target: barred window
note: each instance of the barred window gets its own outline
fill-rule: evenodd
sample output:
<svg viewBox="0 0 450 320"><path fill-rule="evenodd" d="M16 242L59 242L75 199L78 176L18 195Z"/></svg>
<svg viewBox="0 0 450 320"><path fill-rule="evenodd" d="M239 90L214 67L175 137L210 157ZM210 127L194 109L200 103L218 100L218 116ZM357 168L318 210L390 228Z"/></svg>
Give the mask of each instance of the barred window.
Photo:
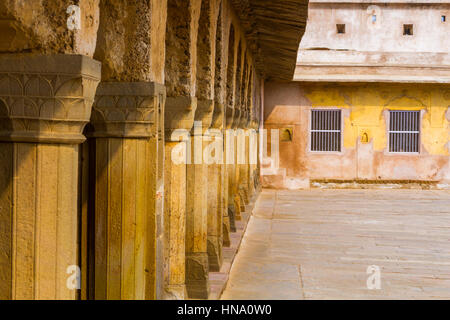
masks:
<svg viewBox="0 0 450 320"><path fill-rule="evenodd" d="M341 110L312 110L311 113L311 151L326 152L341 152Z"/></svg>
<svg viewBox="0 0 450 320"><path fill-rule="evenodd" d="M389 136L389 152L396 153L418 153L420 144L420 111L390 111Z"/></svg>

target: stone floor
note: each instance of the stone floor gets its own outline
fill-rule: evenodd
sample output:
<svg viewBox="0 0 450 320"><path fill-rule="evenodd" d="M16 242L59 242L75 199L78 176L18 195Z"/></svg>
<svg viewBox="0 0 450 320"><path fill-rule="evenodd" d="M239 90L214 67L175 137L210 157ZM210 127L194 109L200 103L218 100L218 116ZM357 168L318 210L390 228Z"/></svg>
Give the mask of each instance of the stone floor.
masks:
<svg viewBox="0 0 450 320"><path fill-rule="evenodd" d="M221 299L418 299L450 299L450 192L433 190L313 190L304 191L285 191L263 190L256 204L240 249L232 267L227 286ZM367 273L367 268L374 265L380 268L381 290L368 290L367 279L372 275Z"/></svg>

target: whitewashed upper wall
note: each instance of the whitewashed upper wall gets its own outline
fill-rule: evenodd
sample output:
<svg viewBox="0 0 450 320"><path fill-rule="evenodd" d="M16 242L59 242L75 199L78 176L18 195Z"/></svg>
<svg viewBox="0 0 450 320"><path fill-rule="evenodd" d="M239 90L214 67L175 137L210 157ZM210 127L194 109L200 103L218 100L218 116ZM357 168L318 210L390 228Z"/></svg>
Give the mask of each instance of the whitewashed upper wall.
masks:
<svg viewBox="0 0 450 320"><path fill-rule="evenodd" d="M367 52L450 52L450 0L430 0L426 1L408 0L387 1L375 0L368 1L344 0L310 0L308 21L305 34L300 45L300 50L315 49L348 50ZM414 24L413 36L403 35L403 24ZM346 24L346 34L337 34L336 24ZM376 22L372 21L372 15L376 15ZM443 23L442 16L446 17Z"/></svg>

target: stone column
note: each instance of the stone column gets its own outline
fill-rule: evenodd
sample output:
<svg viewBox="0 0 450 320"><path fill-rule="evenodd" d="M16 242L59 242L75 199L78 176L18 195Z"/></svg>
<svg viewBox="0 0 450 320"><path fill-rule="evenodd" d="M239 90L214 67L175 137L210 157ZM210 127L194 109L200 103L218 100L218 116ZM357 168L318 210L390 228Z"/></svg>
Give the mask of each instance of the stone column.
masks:
<svg viewBox="0 0 450 320"><path fill-rule="evenodd" d="M95 299L143 300L155 298L156 274L156 233L157 219L161 217L162 199L157 193L162 185L161 178L158 173L159 158L158 141L162 130L158 130L161 119L161 103L165 93L162 85L146 82L102 82L98 87L91 120L94 127L96 175L95 196Z"/></svg>
<svg viewBox="0 0 450 320"><path fill-rule="evenodd" d="M222 264L223 231L224 201L223 197L224 189L224 177L223 137L224 108L222 104L215 102L214 112L211 127L211 145L215 147L220 145L220 155L214 152L215 160L219 162L213 163L208 165L208 234L207 239L208 245L209 271L214 272L219 272Z"/></svg>
<svg viewBox="0 0 450 320"><path fill-rule="evenodd" d="M164 273L164 299L177 299L182 300L187 298L185 282L186 257L185 253L186 229L186 161L189 133L193 125L195 112L197 107L197 100L193 97L184 97L170 97L166 98L165 113L165 156L164 179L164 264L165 268Z"/></svg>
<svg viewBox="0 0 450 320"><path fill-rule="evenodd" d="M248 184L249 192L249 196L251 197L255 194L256 190L256 186L255 179L257 179L256 170L258 158L258 136L257 131L258 127L256 122L252 121L250 125L249 136L249 180Z"/></svg>
<svg viewBox="0 0 450 320"><path fill-rule="evenodd" d="M227 106L224 111L224 115L225 119L223 136L224 142L224 151L223 155L224 159L224 163L222 167L223 173L223 193L222 197L223 201L223 233L222 231L223 239L223 246L228 247L231 245L231 238L230 234L232 229L231 226L232 220L232 216L233 212L231 207L233 207L233 202L230 202L229 195L229 176L228 172L229 166L228 161L230 160L228 155L229 153L229 143L228 139L227 134L231 128L233 121L233 109ZM234 224L234 218L233 221Z"/></svg>
<svg viewBox="0 0 450 320"><path fill-rule="evenodd" d="M90 117L92 104L100 77L101 67L100 63L85 56L77 55L17 55L0 56L0 299L75 299L77 283L78 187L79 144L86 140L82 133Z"/></svg>
<svg viewBox="0 0 450 320"><path fill-rule="evenodd" d="M235 180L236 176L235 172L236 164L236 143L235 130L237 126L237 119L240 115L239 110L231 108L227 108L227 131L225 135L225 145L227 150L225 151L226 158L228 193L228 213L230 224L230 232L236 232L236 227L235 223L236 219L235 192Z"/></svg>
<svg viewBox="0 0 450 320"><path fill-rule="evenodd" d="M208 184L208 168L203 159L203 152L208 143L203 140L203 135L209 128L211 124L214 107L214 102L211 100L199 100L197 106L194 127L191 133L191 156L187 166L186 205L186 285L189 298L200 299L207 299L209 294L209 285L208 276L209 268L208 264L207 243L208 209L208 188L216 186Z"/></svg>
<svg viewBox="0 0 450 320"><path fill-rule="evenodd" d="M241 117L240 126L241 130L239 132L238 141L239 149L238 160L238 171L239 177L238 190L241 208L241 211L245 211L245 205L249 203L248 194L248 178L249 174L248 167L249 151L248 122L248 112L244 111Z"/></svg>
<svg viewBox="0 0 450 320"><path fill-rule="evenodd" d="M241 119L244 115L240 109L235 109L235 113L233 125L234 135L234 164L231 170L232 170L232 176L233 174L231 192L235 210L234 214L236 222L242 220L241 211L241 201L239 193L240 177L240 169L239 171L240 166L238 163L238 152L240 145L239 146L240 141L239 137L242 132L241 125Z"/></svg>

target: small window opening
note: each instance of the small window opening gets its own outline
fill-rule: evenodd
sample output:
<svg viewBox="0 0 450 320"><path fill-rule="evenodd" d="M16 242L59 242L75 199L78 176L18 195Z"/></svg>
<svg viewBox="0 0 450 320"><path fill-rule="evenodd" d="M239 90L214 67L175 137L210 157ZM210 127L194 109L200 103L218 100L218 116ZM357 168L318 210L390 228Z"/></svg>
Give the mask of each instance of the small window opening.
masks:
<svg viewBox="0 0 450 320"><path fill-rule="evenodd" d="M413 25L411 24L407 24L403 25L403 35L407 35L412 36L413 34Z"/></svg>
<svg viewBox="0 0 450 320"><path fill-rule="evenodd" d="M282 142L292 142L293 132L292 128L283 128L281 131L281 135L280 137Z"/></svg>
<svg viewBox="0 0 450 320"><path fill-rule="evenodd" d="M441 17L441 22L444 22L442 23L446 22L446 17L447 16L443 15Z"/></svg>
<svg viewBox="0 0 450 320"><path fill-rule="evenodd" d="M344 24L336 24L337 32L339 34L345 34L346 32L346 25Z"/></svg>
<svg viewBox="0 0 450 320"><path fill-rule="evenodd" d="M372 15L372 23L376 23L377 19L377 16L376 15Z"/></svg>

